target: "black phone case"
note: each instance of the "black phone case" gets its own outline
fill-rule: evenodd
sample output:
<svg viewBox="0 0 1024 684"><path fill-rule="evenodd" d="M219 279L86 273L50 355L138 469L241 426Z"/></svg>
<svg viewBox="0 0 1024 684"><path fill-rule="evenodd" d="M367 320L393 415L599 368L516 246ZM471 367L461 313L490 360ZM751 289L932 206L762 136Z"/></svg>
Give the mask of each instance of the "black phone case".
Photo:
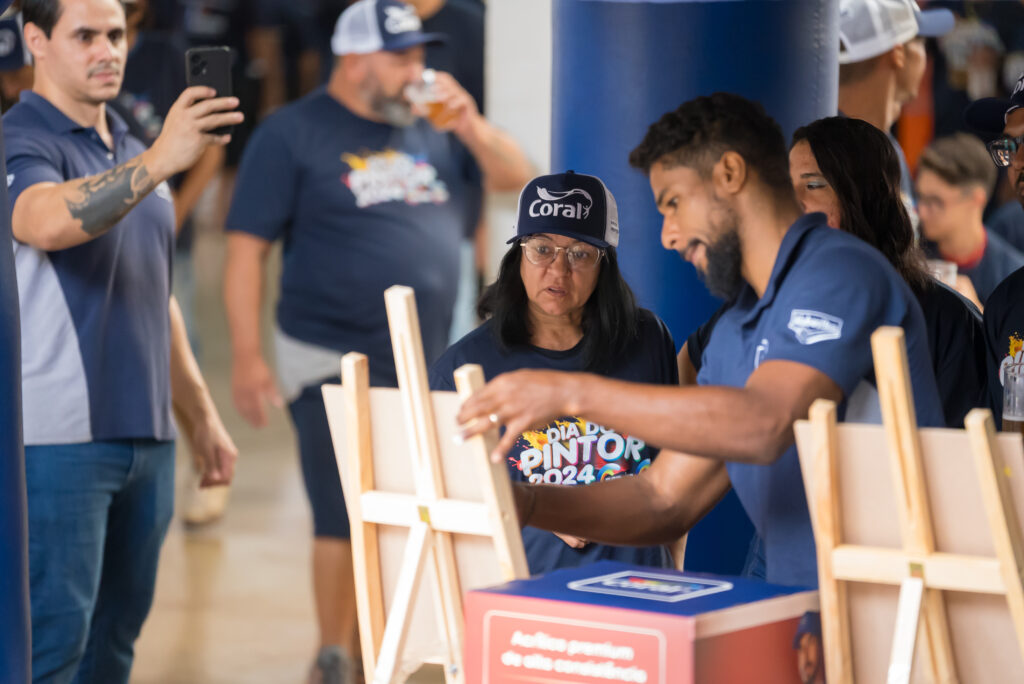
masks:
<svg viewBox="0 0 1024 684"><path fill-rule="evenodd" d="M205 86L213 88L216 92L216 97L227 97L232 96L232 49L223 45L216 47L197 47L187 50L185 55L187 80L188 86ZM217 135L225 135L231 133L233 127L227 126L211 130L210 133Z"/></svg>

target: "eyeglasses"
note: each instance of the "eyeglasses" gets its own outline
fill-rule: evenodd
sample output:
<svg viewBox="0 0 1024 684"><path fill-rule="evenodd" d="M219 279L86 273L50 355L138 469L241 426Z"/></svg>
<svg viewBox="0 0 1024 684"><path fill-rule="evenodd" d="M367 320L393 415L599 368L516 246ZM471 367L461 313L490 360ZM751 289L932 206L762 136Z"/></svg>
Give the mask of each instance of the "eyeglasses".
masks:
<svg viewBox="0 0 1024 684"><path fill-rule="evenodd" d="M1018 150L1024 147L1024 135L1015 137L1005 136L987 143L987 147L994 162L998 167L1009 167Z"/></svg>
<svg viewBox="0 0 1024 684"><path fill-rule="evenodd" d="M581 243L577 243L566 247L559 247L546 240L526 240L519 243L531 264L539 266L546 266L552 264L556 259L559 251L564 251L570 270L589 270L596 266L605 253L603 249Z"/></svg>

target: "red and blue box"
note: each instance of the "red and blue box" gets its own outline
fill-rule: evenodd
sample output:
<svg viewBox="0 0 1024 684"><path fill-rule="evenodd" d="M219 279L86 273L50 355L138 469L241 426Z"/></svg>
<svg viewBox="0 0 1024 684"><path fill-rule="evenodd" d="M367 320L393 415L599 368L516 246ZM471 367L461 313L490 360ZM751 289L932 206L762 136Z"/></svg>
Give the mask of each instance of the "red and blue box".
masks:
<svg viewBox="0 0 1024 684"><path fill-rule="evenodd" d="M801 653L797 646L805 647L797 632L818 621L802 619L805 613L818 610L818 592L751 580L601 562L589 566L556 571L540 577L469 592L466 598L466 681L476 684L530 684L634 682L645 684L747 684L751 682L799 684L816 664L809 657L821 662L820 640L815 654Z"/></svg>

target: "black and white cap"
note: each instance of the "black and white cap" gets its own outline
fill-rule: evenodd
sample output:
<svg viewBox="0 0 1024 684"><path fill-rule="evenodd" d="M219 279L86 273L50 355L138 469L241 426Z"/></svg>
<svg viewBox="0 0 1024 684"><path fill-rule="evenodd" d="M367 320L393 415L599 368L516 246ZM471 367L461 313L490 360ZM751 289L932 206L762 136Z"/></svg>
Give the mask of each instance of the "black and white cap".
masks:
<svg viewBox="0 0 1024 684"><path fill-rule="evenodd" d="M398 51L419 45L445 42L446 36L440 33L422 33L422 24L413 7L400 0L358 0L346 9L338 19L331 43L332 51L335 55L358 54L367 54L380 51Z"/></svg>
<svg viewBox="0 0 1024 684"><path fill-rule="evenodd" d="M520 195L514 228L516 233L509 243L530 235L541 233L550 233L568 236L602 248L617 247L619 239L619 230L617 206L614 197L600 179L592 175L578 174L570 170L565 173L540 176L527 183Z"/></svg>
<svg viewBox="0 0 1024 684"><path fill-rule="evenodd" d="M986 138L994 138L1000 135L1005 127L1006 119L1010 113L1017 109L1024 107L1024 72L1018 78L1015 86L1009 98L983 98L975 101L968 106L964 113L964 118L969 127Z"/></svg>

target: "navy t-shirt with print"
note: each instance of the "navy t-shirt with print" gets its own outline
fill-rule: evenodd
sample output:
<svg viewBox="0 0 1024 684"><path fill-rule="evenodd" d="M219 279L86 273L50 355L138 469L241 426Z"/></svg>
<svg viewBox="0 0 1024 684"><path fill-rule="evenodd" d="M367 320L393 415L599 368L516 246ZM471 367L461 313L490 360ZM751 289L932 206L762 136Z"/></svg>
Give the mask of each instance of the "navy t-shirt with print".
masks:
<svg viewBox="0 0 1024 684"><path fill-rule="evenodd" d="M1017 270L1002 281L991 294L984 311L984 323L990 400L997 422L997 427L1001 425L1002 413L1004 371L1008 365L1024 363L1024 297L1019 296L1024 287L1024 267Z"/></svg>
<svg viewBox="0 0 1024 684"><path fill-rule="evenodd" d="M376 384L396 384L383 292L396 283L415 289L426 360L430 363L445 350L458 282L460 245L466 223L462 169L467 152L454 146L450 135L436 132L425 119L403 129L357 117L321 88L305 97L278 110L257 128L243 155L226 230L244 232L269 241L283 240L283 268L276 320L282 331L297 340L340 352L358 351L369 355L371 377Z"/></svg>
<svg viewBox="0 0 1024 684"><path fill-rule="evenodd" d="M564 416L552 422L545 429L523 433L508 455L509 472L514 481L571 485L588 484L609 478L638 473L648 467L659 450L634 437L609 430L580 416ZM547 350L531 346L503 349L489 320L451 346L430 370L430 385L433 390L454 390L453 372L466 363L480 364L488 381L501 373L522 369L584 371L581 344L567 351ZM591 543L580 549L573 549L551 532L525 526L522 532L529 568L533 575L561 568L578 566L601 560L615 560L649 566L667 566L669 559L664 547L622 547ZM649 311L641 310L639 334L624 353L612 363L606 376L629 381L656 384L678 384L674 342L664 323Z"/></svg>
<svg viewBox="0 0 1024 684"><path fill-rule="evenodd" d="M881 325L901 326L905 331L911 377L919 425L944 426L921 308L906 284L879 252L854 236L829 228L824 214L814 213L799 218L784 237L765 293L760 299L748 285L720 316L707 342L698 376L698 384L743 387L758 366L773 361L790 361L809 366L827 375L843 391L844 401L839 407L841 419L858 420L880 415L874 386L870 335ZM732 484L765 545L768 582L790 585L817 586L817 569L815 547L795 444L771 465L726 464Z"/></svg>
<svg viewBox="0 0 1024 684"><path fill-rule="evenodd" d="M169 301L174 230L173 198L166 183L161 183L105 234L77 246L48 252L14 241L14 252L21 306L22 340L22 379L25 443L30 445L85 442L132 438L172 439L175 433L171 418ZM15 206L22 192L38 183L58 183L105 172L141 154L146 147L128 133L126 123L108 108L107 119L114 146L109 150L95 129L79 126L36 92L26 91L4 117L4 136L11 207Z"/></svg>

